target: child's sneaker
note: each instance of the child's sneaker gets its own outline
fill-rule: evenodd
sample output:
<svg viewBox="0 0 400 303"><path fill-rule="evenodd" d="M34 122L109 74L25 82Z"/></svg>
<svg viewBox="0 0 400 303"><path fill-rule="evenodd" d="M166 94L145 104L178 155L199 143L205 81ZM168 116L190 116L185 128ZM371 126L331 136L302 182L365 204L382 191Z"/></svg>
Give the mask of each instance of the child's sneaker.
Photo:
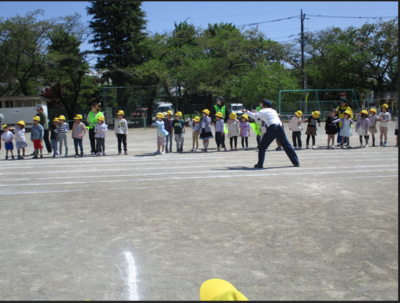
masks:
<svg viewBox="0 0 400 303"><path fill-rule="evenodd" d="M309 146L307 144L306 149L309 149Z"/></svg>
<svg viewBox="0 0 400 303"><path fill-rule="evenodd" d="M352 147L349 145L347 145L347 148L351 149Z"/></svg>
<svg viewBox="0 0 400 303"><path fill-rule="evenodd" d="M38 156L33 156L32 159L38 159ZM7 157L6 158L7 160Z"/></svg>
<svg viewBox="0 0 400 303"><path fill-rule="evenodd" d="M5 156L5 160L8 160L8 156Z"/></svg>
<svg viewBox="0 0 400 303"><path fill-rule="evenodd" d="M119 155L121 155L120 151L118 154Z"/></svg>
<svg viewBox="0 0 400 303"><path fill-rule="evenodd" d="M77 154L76 153L75 158L78 158L80 156Z"/></svg>
<svg viewBox="0 0 400 303"><path fill-rule="evenodd" d="M125 155L128 155L128 153L129 152L125 151Z"/></svg>
<svg viewBox="0 0 400 303"><path fill-rule="evenodd" d="M235 147L235 151L239 150L237 148L237 147Z"/></svg>
<svg viewBox="0 0 400 303"><path fill-rule="evenodd" d="M15 158L13 154L12 156L12 160L15 160Z"/></svg>
<svg viewBox="0 0 400 303"><path fill-rule="evenodd" d="M230 149L232 152L234 150L232 146Z"/></svg>
<svg viewBox="0 0 400 303"><path fill-rule="evenodd" d="M332 149L336 148L332 145L331 148Z"/></svg>
<svg viewBox="0 0 400 303"><path fill-rule="evenodd" d="M383 146L383 144L384 143L380 142L380 146Z"/></svg>
<svg viewBox="0 0 400 303"><path fill-rule="evenodd" d="M279 151L283 150L281 149L283 148L278 147L274 150Z"/></svg>
<svg viewBox="0 0 400 303"><path fill-rule="evenodd" d="M161 152L157 151L154 153L155 155L160 154L160 153Z"/></svg>
<svg viewBox="0 0 400 303"><path fill-rule="evenodd" d="M164 155L165 153L165 151L162 151L161 154Z"/></svg>
<svg viewBox="0 0 400 303"><path fill-rule="evenodd" d="M327 149L330 149L331 146L329 145L328 144Z"/></svg>
<svg viewBox="0 0 400 303"><path fill-rule="evenodd" d="M359 147L362 148L363 146L361 143Z"/></svg>
<svg viewBox="0 0 400 303"><path fill-rule="evenodd" d="M196 150L195 148L195 152L200 152L201 150L197 148Z"/></svg>
<svg viewBox="0 0 400 303"><path fill-rule="evenodd" d="M343 148L344 150L344 145L340 145L342 150Z"/></svg>
<svg viewBox="0 0 400 303"><path fill-rule="evenodd" d="M40 158L43 158L43 155L40 155Z"/></svg>
<svg viewBox="0 0 400 303"><path fill-rule="evenodd" d="M196 150L193 148L192 147L191 152L194 152Z"/></svg>
<svg viewBox="0 0 400 303"><path fill-rule="evenodd" d="M96 156L101 156L101 153L99 152L97 152Z"/></svg>
<svg viewBox="0 0 400 303"><path fill-rule="evenodd" d="M96 155L96 153L95 152L91 152L91 155Z"/></svg>
<svg viewBox="0 0 400 303"><path fill-rule="evenodd" d="M367 148L368 148L368 144L367 144L362 147Z"/></svg>
<svg viewBox="0 0 400 303"><path fill-rule="evenodd" d="M383 146L387 146L387 142L385 142L384 141Z"/></svg>
<svg viewBox="0 0 400 303"><path fill-rule="evenodd" d="M316 149L316 147L314 146L312 146L312 149Z"/></svg>
<svg viewBox="0 0 400 303"><path fill-rule="evenodd" d="M52 157L55 158L56 156L54 153Z"/></svg>
<svg viewBox="0 0 400 303"><path fill-rule="evenodd" d="M227 148L224 148L224 152L228 151Z"/></svg>
<svg viewBox="0 0 400 303"><path fill-rule="evenodd" d="M103 151L102 156L106 156L106 153L104 152Z"/></svg>
<svg viewBox="0 0 400 303"><path fill-rule="evenodd" d="M220 148L217 148L218 153L220 150Z"/></svg>

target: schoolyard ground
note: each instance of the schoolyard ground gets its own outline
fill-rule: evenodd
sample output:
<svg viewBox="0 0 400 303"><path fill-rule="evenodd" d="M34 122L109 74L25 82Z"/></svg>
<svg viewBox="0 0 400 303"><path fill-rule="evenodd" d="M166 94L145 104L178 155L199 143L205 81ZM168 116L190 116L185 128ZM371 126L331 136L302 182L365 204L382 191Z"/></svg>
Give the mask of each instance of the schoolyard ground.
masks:
<svg viewBox="0 0 400 303"><path fill-rule="evenodd" d="M294 168L283 151L275 151L275 142L266 153L265 170L252 169L257 160L255 133L249 138L250 150L231 152L216 152L215 142L211 141L209 153L191 153L191 130L187 128L183 154L154 155L156 148L156 129L129 129L128 144L129 156L117 156L117 140L111 131L106 134L106 156L74 158L73 141L68 136L69 158L54 158L45 152L45 159L4 160L5 152L3 144L0 165L0 234L0 300L199 300L199 286L209 278L221 278L230 282L251 300L398 300L398 150L395 146L394 122L390 122L388 147L359 148L358 136L351 137L352 149L325 150L326 138L323 124L318 128L317 149L297 151L301 166ZM84 137L84 151L90 153L88 137ZM32 143L28 142L27 154L32 153ZM291 134L285 122L286 132L291 142ZM306 139L303 131L303 148Z"/></svg>

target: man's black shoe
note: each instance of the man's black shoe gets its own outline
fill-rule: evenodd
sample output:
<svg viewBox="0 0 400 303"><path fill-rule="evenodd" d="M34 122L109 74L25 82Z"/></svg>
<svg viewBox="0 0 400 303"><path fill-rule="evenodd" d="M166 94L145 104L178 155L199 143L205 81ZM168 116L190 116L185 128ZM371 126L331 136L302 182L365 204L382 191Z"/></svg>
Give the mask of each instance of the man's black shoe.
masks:
<svg viewBox="0 0 400 303"><path fill-rule="evenodd" d="M300 167L300 164L294 164L294 167Z"/></svg>
<svg viewBox="0 0 400 303"><path fill-rule="evenodd" d="M263 168L263 166L258 164L257 164L253 166L255 167L254 168L264 169Z"/></svg>

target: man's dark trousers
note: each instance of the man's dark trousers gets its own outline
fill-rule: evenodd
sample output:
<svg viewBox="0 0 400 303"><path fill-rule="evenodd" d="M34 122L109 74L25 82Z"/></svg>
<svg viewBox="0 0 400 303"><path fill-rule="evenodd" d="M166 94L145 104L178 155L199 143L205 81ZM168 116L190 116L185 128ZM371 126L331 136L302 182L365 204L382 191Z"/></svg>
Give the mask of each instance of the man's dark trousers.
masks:
<svg viewBox="0 0 400 303"><path fill-rule="evenodd" d="M265 157L265 152L271 143L276 139L279 141L290 160L294 165L299 164L299 161L297 155L292 146L288 140L284 131L281 125L272 124L268 127L266 132L262 138L260 142L259 149L259 158L258 165L264 166L263 165Z"/></svg>

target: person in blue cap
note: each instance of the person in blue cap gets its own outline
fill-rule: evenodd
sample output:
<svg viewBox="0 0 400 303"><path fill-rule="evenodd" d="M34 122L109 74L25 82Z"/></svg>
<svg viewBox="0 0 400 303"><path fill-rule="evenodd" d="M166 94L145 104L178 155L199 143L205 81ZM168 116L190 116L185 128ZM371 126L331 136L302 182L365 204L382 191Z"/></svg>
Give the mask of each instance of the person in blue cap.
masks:
<svg viewBox="0 0 400 303"><path fill-rule="evenodd" d="M272 102L268 100L264 100L262 108L259 112L255 111L252 112L242 109L242 113L247 113L251 118L256 119L260 118L263 122L264 121L267 127L267 131L262 138L259 147L258 162L253 168L263 168L263 165L265 157L265 151L273 141L273 140L277 139L279 142L294 166L299 167L300 166L299 161L297 155L292 146L288 140L282 126L282 122L279 118L278 113L272 107Z"/></svg>

